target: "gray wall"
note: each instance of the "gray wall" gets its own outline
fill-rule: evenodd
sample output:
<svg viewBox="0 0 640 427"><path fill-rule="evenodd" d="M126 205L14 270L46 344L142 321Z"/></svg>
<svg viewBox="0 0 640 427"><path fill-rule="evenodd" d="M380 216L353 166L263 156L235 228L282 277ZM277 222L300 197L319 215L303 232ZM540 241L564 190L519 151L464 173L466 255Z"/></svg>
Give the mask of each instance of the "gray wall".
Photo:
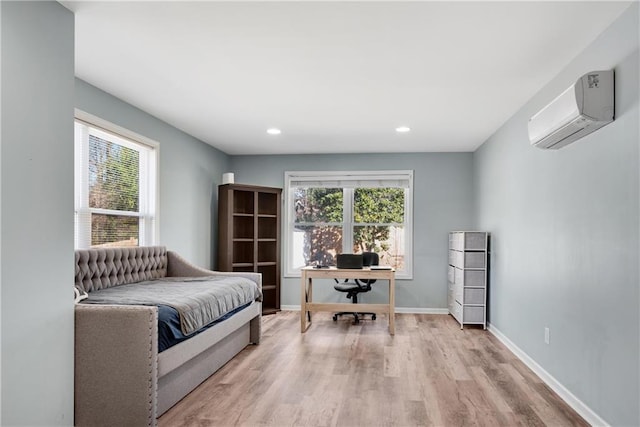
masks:
<svg viewBox="0 0 640 427"><path fill-rule="evenodd" d="M235 175L235 181L239 183L261 185L283 188L285 171L310 170L414 170L414 239L413 243L414 263L413 280L398 280L396 288L396 306L402 308L447 309L447 259L448 231L469 228L473 222L472 178L472 153L415 153L408 154L297 155L283 156L232 156L230 169ZM281 288L281 305L300 305L299 278L284 278ZM314 300L344 302L344 295L335 292L328 281L326 287L314 287ZM388 293L384 286L375 286L373 291L362 297L365 302L381 302L386 300Z"/></svg>
<svg viewBox="0 0 640 427"><path fill-rule="evenodd" d="M519 111L474 154L475 188L477 192L477 228L492 231L490 322L610 425L638 425L639 380L639 210L638 7L636 3ZM527 120L586 71L615 68L616 121L559 151L544 151L530 146L527 134ZM544 326L550 327L550 345L544 343Z"/></svg>
<svg viewBox="0 0 640 427"><path fill-rule="evenodd" d="M159 208L160 244L164 245L180 254L192 262L204 267L212 267L215 256L217 205L217 187L221 182L223 173L227 171L229 159L226 154L175 128L162 121L79 79L76 79L75 106L79 109L149 138L159 143Z"/></svg>
<svg viewBox="0 0 640 427"><path fill-rule="evenodd" d="M1 425L73 425L73 302L71 289L73 281L73 136L74 44L74 19L72 13L56 2L4 2L0 3L1 12L2 110L1 183L2 227L1 244L1 294L2 380Z"/></svg>

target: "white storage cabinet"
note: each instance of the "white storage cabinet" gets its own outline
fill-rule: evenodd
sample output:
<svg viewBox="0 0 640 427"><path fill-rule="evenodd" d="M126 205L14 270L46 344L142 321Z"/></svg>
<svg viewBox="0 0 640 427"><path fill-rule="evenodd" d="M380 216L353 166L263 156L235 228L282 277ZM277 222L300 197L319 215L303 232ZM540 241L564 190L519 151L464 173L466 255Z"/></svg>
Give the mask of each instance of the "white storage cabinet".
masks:
<svg viewBox="0 0 640 427"><path fill-rule="evenodd" d="M461 329L467 324L481 325L486 329L487 280L488 274L488 261L489 233L476 231L457 231L449 233L448 297L448 305L449 313L460 323Z"/></svg>

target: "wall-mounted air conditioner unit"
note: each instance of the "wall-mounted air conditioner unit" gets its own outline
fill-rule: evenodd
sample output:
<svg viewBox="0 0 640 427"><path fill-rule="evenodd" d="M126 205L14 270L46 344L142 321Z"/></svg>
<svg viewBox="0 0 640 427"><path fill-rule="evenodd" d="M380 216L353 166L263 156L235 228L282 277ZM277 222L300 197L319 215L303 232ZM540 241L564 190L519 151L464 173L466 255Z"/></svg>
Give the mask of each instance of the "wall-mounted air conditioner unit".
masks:
<svg viewBox="0 0 640 427"><path fill-rule="evenodd" d="M530 119L528 125L529 137L532 145L544 149L557 149L569 144L586 135L613 121L614 117L614 75L613 70L590 72L579 78L577 82L562 93Z"/></svg>

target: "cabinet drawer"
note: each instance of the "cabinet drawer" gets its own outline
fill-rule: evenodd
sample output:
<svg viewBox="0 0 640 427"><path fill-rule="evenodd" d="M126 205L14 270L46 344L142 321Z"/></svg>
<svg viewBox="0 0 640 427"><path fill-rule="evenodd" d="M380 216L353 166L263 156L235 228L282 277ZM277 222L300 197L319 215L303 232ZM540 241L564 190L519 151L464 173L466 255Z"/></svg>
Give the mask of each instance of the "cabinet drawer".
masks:
<svg viewBox="0 0 640 427"><path fill-rule="evenodd" d="M457 251L453 250L449 250L449 264L455 267L459 268L463 268L464 264L464 252Z"/></svg>
<svg viewBox="0 0 640 427"><path fill-rule="evenodd" d="M462 282L461 282L464 286L481 287L485 287L486 283L486 275L484 270L464 270L462 277Z"/></svg>
<svg viewBox="0 0 640 427"><path fill-rule="evenodd" d="M479 288L464 288L463 295L464 293L464 301L460 301L466 304L480 304L485 305L485 289Z"/></svg>
<svg viewBox="0 0 640 427"><path fill-rule="evenodd" d="M464 302L463 298L464 294L464 288L460 285L454 285L453 290L454 299L461 304L465 303Z"/></svg>
<svg viewBox="0 0 640 427"><path fill-rule="evenodd" d="M448 261L450 266L456 266L458 262L458 254L459 252L453 250L449 250L449 257Z"/></svg>
<svg viewBox="0 0 640 427"><path fill-rule="evenodd" d="M453 273L454 277L453 283L463 286L480 287L485 287L486 279L485 270L463 270L459 268L455 268Z"/></svg>
<svg viewBox="0 0 640 427"><path fill-rule="evenodd" d="M461 286L464 284L464 270L463 270L459 268L454 268L454 279L453 283L454 283Z"/></svg>
<svg viewBox="0 0 640 427"><path fill-rule="evenodd" d="M463 313L464 317L463 318L463 323L484 323L484 306L464 306Z"/></svg>
<svg viewBox="0 0 640 427"><path fill-rule="evenodd" d="M463 263L464 261L463 268L485 268L485 252L464 252Z"/></svg>
<svg viewBox="0 0 640 427"><path fill-rule="evenodd" d="M482 251L487 249L487 232L453 232L449 234L449 248L460 251L469 250L477 250Z"/></svg>
<svg viewBox="0 0 640 427"><path fill-rule="evenodd" d="M448 268L448 282L453 283L455 282L455 269L453 266L449 265Z"/></svg>
<svg viewBox="0 0 640 427"><path fill-rule="evenodd" d="M463 252L451 250L449 252L449 264L455 267L460 268L485 268L486 257L485 256L485 252Z"/></svg>
<svg viewBox="0 0 640 427"><path fill-rule="evenodd" d="M487 242L487 234L484 232L465 232L464 235L464 242L463 242L465 250L486 250Z"/></svg>
<svg viewBox="0 0 640 427"><path fill-rule="evenodd" d="M454 232L449 234L449 247L456 250L461 251L465 248L464 247L463 233L459 232Z"/></svg>

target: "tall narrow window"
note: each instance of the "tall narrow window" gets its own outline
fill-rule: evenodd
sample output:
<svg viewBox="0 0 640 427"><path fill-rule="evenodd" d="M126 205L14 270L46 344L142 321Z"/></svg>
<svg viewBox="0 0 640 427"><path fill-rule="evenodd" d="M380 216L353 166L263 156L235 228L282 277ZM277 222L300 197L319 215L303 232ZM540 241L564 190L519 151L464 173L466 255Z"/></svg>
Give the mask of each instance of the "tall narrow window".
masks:
<svg viewBox="0 0 640 427"><path fill-rule="evenodd" d="M78 120L75 125L75 248L151 245L155 243L156 213L155 215L156 151L154 147L117 134Z"/></svg>
<svg viewBox="0 0 640 427"><path fill-rule="evenodd" d="M285 218L286 222L285 251L285 271L288 276L297 276L301 267L314 264L334 265L336 255L340 253L359 253L371 251L379 254L381 264L395 267L398 278L412 278L412 231L412 195L413 171L380 171L358 172L285 172Z"/></svg>

